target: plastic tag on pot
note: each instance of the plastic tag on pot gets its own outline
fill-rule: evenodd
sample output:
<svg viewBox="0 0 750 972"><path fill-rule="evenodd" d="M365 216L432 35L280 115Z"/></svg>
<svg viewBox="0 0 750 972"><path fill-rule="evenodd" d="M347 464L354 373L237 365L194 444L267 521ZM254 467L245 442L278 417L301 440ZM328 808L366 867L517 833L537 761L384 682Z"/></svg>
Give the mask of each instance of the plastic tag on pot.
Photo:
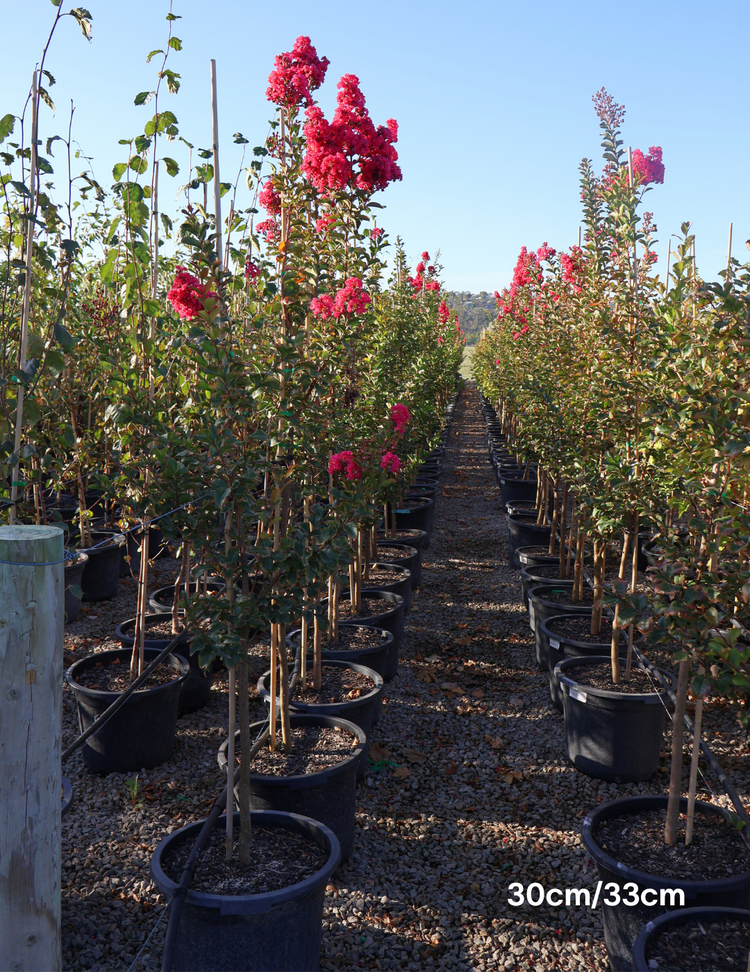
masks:
<svg viewBox="0 0 750 972"><path fill-rule="evenodd" d="M560 642L558 640L550 639L549 640L549 645L551 649L555 650L559 650L560 646Z"/></svg>
<svg viewBox="0 0 750 972"><path fill-rule="evenodd" d="M587 703L587 697L586 693L581 691L574 687L569 687L569 696L574 699L583 703Z"/></svg>

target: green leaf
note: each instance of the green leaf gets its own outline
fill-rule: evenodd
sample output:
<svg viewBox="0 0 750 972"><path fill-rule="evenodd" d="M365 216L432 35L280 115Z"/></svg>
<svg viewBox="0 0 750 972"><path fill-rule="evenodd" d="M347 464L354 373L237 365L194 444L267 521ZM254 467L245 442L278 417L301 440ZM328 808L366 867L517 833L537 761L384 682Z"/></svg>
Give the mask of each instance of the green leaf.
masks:
<svg viewBox="0 0 750 972"><path fill-rule="evenodd" d="M148 104L153 96L154 92L152 91L144 91L137 94L134 100L134 105L139 106Z"/></svg>
<svg viewBox="0 0 750 972"><path fill-rule="evenodd" d="M57 350L53 348L48 353L46 361L46 366L52 378L54 378L60 375L64 370L66 363L63 354Z"/></svg>
<svg viewBox="0 0 750 972"><path fill-rule="evenodd" d="M80 600L82 598L83 594L82 588L76 584L69 584L65 591L69 591L72 597Z"/></svg>
<svg viewBox="0 0 750 972"><path fill-rule="evenodd" d="M37 161L38 167L40 171L51 175L54 171L51 165L47 159L42 156L38 156Z"/></svg>
<svg viewBox="0 0 750 972"><path fill-rule="evenodd" d="M129 168L139 174L142 174L146 172L148 168L148 161L140 155L132 155L129 160L128 165Z"/></svg>
<svg viewBox="0 0 750 972"><path fill-rule="evenodd" d="M166 16L166 20L169 21L174 21L180 19L182 19L181 15L176 15L170 12Z"/></svg>
<svg viewBox="0 0 750 972"><path fill-rule="evenodd" d="M180 39L176 37L172 37L169 42L169 47L177 51L182 51L182 43Z"/></svg>
<svg viewBox="0 0 750 972"><path fill-rule="evenodd" d="M44 353L45 344L40 335L33 333L28 334L27 347L27 352L30 357L41 358Z"/></svg>
<svg viewBox="0 0 750 972"><path fill-rule="evenodd" d="M115 179L118 183L122 176L126 171L128 167L127 163L120 162L114 165L112 172Z"/></svg>
<svg viewBox="0 0 750 972"><path fill-rule="evenodd" d="M179 167L177 162L173 159L168 157L164 157L163 161L166 167L168 174L173 177L177 175L179 171Z"/></svg>
<svg viewBox="0 0 750 972"><path fill-rule="evenodd" d="M54 329L54 336L58 343L67 351L72 350L78 342L62 323L56 323Z"/></svg>
<svg viewBox="0 0 750 972"><path fill-rule="evenodd" d="M55 111L55 105L49 94L45 88L39 85L39 95L44 102L49 106L51 110Z"/></svg>
<svg viewBox="0 0 750 972"><path fill-rule="evenodd" d="M220 182L220 196L223 197L226 193L232 189L232 184L230 183Z"/></svg>
<svg viewBox="0 0 750 972"><path fill-rule="evenodd" d="M164 54L164 51L160 49L152 50L147 57L146 62L148 64L156 54Z"/></svg>
<svg viewBox="0 0 750 972"><path fill-rule="evenodd" d="M78 8L74 8L70 11L70 15L76 19L86 39L90 41L92 34L91 20L93 19L91 13L85 8L82 7Z"/></svg>
<svg viewBox="0 0 750 972"><path fill-rule="evenodd" d="M240 133L236 132L233 137L234 144L249 144L248 140Z"/></svg>
<svg viewBox="0 0 750 972"><path fill-rule="evenodd" d="M41 418L41 411L35 399L33 398L26 398L24 402L24 413L23 415L24 423L28 425L35 425Z"/></svg>
<svg viewBox="0 0 750 972"><path fill-rule="evenodd" d="M7 114L0 119L0 143L9 135L14 131L15 117L13 114Z"/></svg>
<svg viewBox="0 0 750 972"><path fill-rule="evenodd" d="M135 138L135 147L137 152L142 154L150 148L152 139L142 135Z"/></svg>

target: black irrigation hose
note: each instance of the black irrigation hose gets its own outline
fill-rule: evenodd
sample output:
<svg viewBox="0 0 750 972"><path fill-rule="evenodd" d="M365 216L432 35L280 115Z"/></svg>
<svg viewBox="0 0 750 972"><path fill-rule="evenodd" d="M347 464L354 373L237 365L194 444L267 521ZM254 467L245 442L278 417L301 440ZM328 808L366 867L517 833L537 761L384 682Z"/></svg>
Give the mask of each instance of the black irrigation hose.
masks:
<svg viewBox="0 0 750 972"><path fill-rule="evenodd" d="M181 875L179 883L172 896L170 912L165 935L161 972L172 972L174 947L182 910L200 856L219 817L226 806L229 788L225 785L210 811L195 841ZM252 759L266 742L270 734L270 729L264 728L249 751L248 758ZM293 693L299 675L296 663L289 691ZM237 785L241 768L237 767L233 777L233 786Z"/></svg>
<svg viewBox="0 0 750 972"><path fill-rule="evenodd" d="M185 632L183 631L174 637L170 643L119 696L74 742L63 751L61 758L62 763L77 750L87 739L98 731L119 709L143 683L163 660L171 653L184 637Z"/></svg>

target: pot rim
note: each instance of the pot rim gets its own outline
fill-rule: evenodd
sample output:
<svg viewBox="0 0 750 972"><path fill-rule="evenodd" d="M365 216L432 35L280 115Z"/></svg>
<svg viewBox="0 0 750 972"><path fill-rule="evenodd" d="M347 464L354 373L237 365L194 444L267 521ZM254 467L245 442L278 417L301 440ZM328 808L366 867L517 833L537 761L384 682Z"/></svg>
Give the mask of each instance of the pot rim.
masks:
<svg viewBox="0 0 750 972"><path fill-rule="evenodd" d="M359 760L367 741L367 735L361 728L351 721L339 716L298 712L290 713L290 720L296 720L299 725L314 724L314 720L325 720L324 725L333 728L342 728L352 734L358 742L350 755L332 765L311 773L282 776L267 775L250 772L250 780L252 784L274 788L285 786L296 789L304 789L311 788L325 782L331 777L346 772L352 761ZM226 738L219 748L217 759L221 772L226 772L226 749L229 742ZM268 720L255 722L250 725L251 734L258 732L266 726ZM239 730L236 731L235 739L239 738Z"/></svg>
<svg viewBox="0 0 750 972"><path fill-rule="evenodd" d="M548 601L534 592L542 588L555 590L555 586L553 583L541 584L537 583L529 587L527 593L529 600L533 598L543 604L557 607L561 606L555 602ZM587 613L592 610L592 605L575 605L571 604L569 611L560 611L559 614L570 613ZM568 592L570 588L561 588L561 591ZM567 608L569 605L563 605Z"/></svg>
<svg viewBox="0 0 750 972"><path fill-rule="evenodd" d="M262 810L250 810L253 826L271 826L275 824L281 829L286 822L294 823L293 832L312 834L317 832L324 837L328 845L329 857L325 864L311 876L301 881L276 891L251 894L225 895L188 889L186 900L194 905L215 909L224 915L265 913L275 906L308 894L321 885L326 884L338 867L341 859L340 843L333 831L325 825L308 817L284 811ZM171 896L179 885L164 873L160 861L169 845L196 836L205 822L205 818L185 825L162 838L152 855L150 863L150 872L154 881L164 894ZM216 829L226 827L226 814L222 814L216 821ZM240 813L234 812L235 825L239 827Z"/></svg>
<svg viewBox="0 0 750 972"><path fill-rule="evenodd" d="M76 669L93 659L100 660L107 657L112 658L117 655L128 657L132 654L132 648L120 648L91 653L73 663L65 672L65 679L67 683L73 690L94 698L102 699L111 697L113 701L122 694L122 692L89 688L76 681ZM189 673L189 662L172 652L163 661L180 673L166 684L137 689L133 695L140 696L150 693L156 693L173 688L175 682L184 681ZM151 652L155 658L163 649L146 647L143 651L147 654Z"/></svg>
<svg viewBox="0 0 750 972"><path fill-rule="evenodd" d="M373 700L384 689L384 680L377 672L365 665L352 661L337 659L324 659L322 661L322 667L337 668L350 668L369 678L373 684L372 688L365 694L355 699L345 699L335 702L322 703L314 702L296 702L291 698L289 704L291 710L305 714L320 714L334 715L340 706L342 712ZM269 669L261 675L256 684L256 689L261 699L267 703L270 698L270 694L265 684L270 673ZM322 712L326 709L331 709L331 712ZM277 706L280 704L277 697Z"/></svg>
<svg viewBox="0 0 750 972"><path fill-rule="evenodd" d="M633 959L635 972L650 972L646 955L646 948L654 945L665 931L691 923L693 919L700 920L707 924L715 924L724 918L744 921L750 925L750 910L718 905L706 905L680 909L676 911L668 911L647 922L641 929L633 947Z"/></svg>
<svg viewBox="0 0 750 972"><path fill-rule="evenodd" d="M611 644L611 640L600 642L588 642L578 641L568 636L558 634L549 630L548 623L557 620L569 620L572 615L562 613L560 614L540 619L540 624L544 633L549 640L554 640L562 644L570 645L574 647L589 648L600 647L608 650ZM619 633L624 636L624 631L622 628ZM627 638L622 644L627 644ZM593 609L586 613L593 613ZM611 618L607 617L606 620L611 621ZM586 617L586 614L577 616Z"/></svg>
<svg viewBox="0 0 750 972"><path fill-rule="evenodd" d="M654 704L664 701L668 696L667 691L662 688L657 691L646 693L627 693L602 689L579 682L564 673L566 669L587 665L593 666L612 661L609 655L589 655L564 659L556 664L555 672L561 685L565 685L569 693L570 688L580 689L585 695L612 701L629 701L641 704ZM643 670L647 670L640 662L636 662L636 667ZM670 673L662 672L668 679Z"/></svg>
<svg viewBox="0 0 750 972"><path fill-rule="evenodd" d="M585 816L581 831L582 839L586 848L597 863L628 880L632 879L637 882L661 889L679 887L691 896L711 890L714 894L729 892L750 884L750 869L728 878L696 880L654 875L641 871L617 861L598 845L593 835L595 827L601 820L630 815L639 810L653 810L668 806L668 794L619 798L602 805ZM701 811L723 816L731 826L727 810L717 805L697 800L694 806ZM680 798L680 813L687 812L687 798Z"/></svg>
<svg viewBox="0 0 750 972"><path fill-rule="evenodd" d="M395 639L391 631L374 625L368 625L353 621L339 621L339 627L349 627L364 628L368 630L375 631L387 636L382 638L382 640L376 644L360 649L340 649L342 651L356 652L360 654L373 651L378 651L387 646ZM295 644L292 639L296 636L301 635L301 628L296 628L287 634L287 643L296 649L300 646ZM323 649L324 657L327 652L336 652L340 650L338 649Z"/></svg>

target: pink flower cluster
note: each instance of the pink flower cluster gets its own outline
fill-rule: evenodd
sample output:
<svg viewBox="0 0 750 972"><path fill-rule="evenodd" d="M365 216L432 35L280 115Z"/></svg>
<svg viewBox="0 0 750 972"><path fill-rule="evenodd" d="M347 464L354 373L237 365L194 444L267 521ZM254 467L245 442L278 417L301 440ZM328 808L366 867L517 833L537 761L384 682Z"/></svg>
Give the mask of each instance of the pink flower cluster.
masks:
<svg viewBox="0 0 750 972"><path fill-rule="evenodd" d="M258 198L260 203L267 212L272 216L280 215L281 209L281 199L271 181L267 180L261 189Z"/></svg>
<svg viewBox="0 0 750 972"><path fill-rule="evenodd" d="M297 107L303 102L309 106L312 100L311 92L317 89L323 82L329 62L326 57L318 58L316 50L307 36L300 36L296 40L292 51L277 55L274 61L274 69L269 76L269 85L266 93L267 99L278 105L290 108Z"/></svg>
<svg viewBox="0 0 750 972"><path fill-rule="evenodd" d="M204 300L209 297L218 297L214 291L207 291L205 285L201 284L199 280L182 266L178 266L176 276L168 293L167 298L182 319L194 319L204 310Z"/></svg>
<svg viewBox="0 0 750 972"><path fill-rule="evenodd" d="M378 239L383 236L383 229L379 227L375 227L370 231L370 235L373 240Z"/></svg>
<svg viewBox="0 0 750 972"><path fill-rule="evenodd" d="M248 258L245 263L244 276L246 280L254 281L260 274L260 268L252 259Z"/></svg>
<svg viewBox="0 0 750 972"><path fill-rule="evenodd" d="M357 278L349 278L342 289L334 296L324 294L311 300L310 307L314 315L324 321L333 317L337 319L344 315L351 316L364 314L371 301L370 295L363 289L361 280Z"/></svg>
<svg viewBox="0 0 750 972"><path fill-rule="evenodd" d="M382 457L380 463L381 469L388 471L389 470L394 473L397 473L401 467L401 461L395 453L388 451Z"/></svg>
<svg viewBox="0 0 750 972"><path fill-rule="evenodd" d="M335 223L334 217L324 216L315 221L315 229L318 234L323 235L327 230L329 226Z"/></svg>
<svg viewBox="0 0 750 972"><path fill-rule="evenodd" d="M450 310L446 302L442 300L438 308L438 320L441 324L445 324L448 320L450 316Z"/></svg>
<svg viewBox="0 0 750 972"><path fill-rule="evenodd" d="M529 325L524 325L520 331L514 333L512 338L514 342L521 336L529 331Z"/></svg>
<svg viewBox="0 0 750 972"><path fill-rule="evenodd" d="M270 243L277 242L281 237L279 226L275 219L271 218L255 225L256 231L264 236L265 240Z"/></svg>
<svg viewBox="0 0 750 972"><path fill-rule="evenodd" d="M435 280L425 278L425 273L430 274L435 273L435 267L431 266L425 267L425 260L429 261L429 253L426 252L422 254L422 260L417 265L415 269L415 276L407 279L417 293L423 290L430 290L439 292L441 288L439 282Z"/></svg>
<svg viewBox="0 0 750 972"><path fill-rule="evenodd" d="M583 252L580 247L574 245L571 249L569 254L563 253L560 257L560 261L563 272L563 280L572 285L572 288L575 293L580 293L582 289L581 285L582 281L581 274L582 274L584 257Z"/></svg>
<svg viewBox="0 0 750 972"><path fill-rule="evenodd" d="M395 432L399 435L403 435L407 424L411 417L408 409L403 403L397 403L392 406L390 412L390 416L394 426Z"/></svg>
<svg viewBox="0 0 750 972"><path fill-rule="evenodd" d="M346 450L332 455L329 461L328 468L329 473L333 474L337 472L345 472L347 480L357 480L361 478L362 474L362 469L355 460L352 451Z"/></svg>
<svg viewBox="0 0 750 972"><path fill-rule="evenodd" d="M397 141L398 127L396 120L390 119L385 126L375 127L365 106L365 100L359 88L359 79L353 75L343 75L338 84L337 108L330 124L318 106L308 108L305 129L307 147L302 170L320 192L339 191L350 185L368 191L385 189L389 182L403 178L397 162L398 156L393 144Z"/></svg>
<svg viewBox="0 0 750 972"><path fill-rule="evenodd" d="M536 255L538 262L549 261L556 255L556 250L549 246L546 241L537 251Z"/></svg>
<svg viewBox="0 0 750 972"><path fill-rule="evenodd" d="M640 184L656 183L663 184L665 170L662 160L662 148L658 146L652 146L649 150L649 154L645 156L641 150L635 149L632 153L632 165L634 177L637 176Z"/></svg>

